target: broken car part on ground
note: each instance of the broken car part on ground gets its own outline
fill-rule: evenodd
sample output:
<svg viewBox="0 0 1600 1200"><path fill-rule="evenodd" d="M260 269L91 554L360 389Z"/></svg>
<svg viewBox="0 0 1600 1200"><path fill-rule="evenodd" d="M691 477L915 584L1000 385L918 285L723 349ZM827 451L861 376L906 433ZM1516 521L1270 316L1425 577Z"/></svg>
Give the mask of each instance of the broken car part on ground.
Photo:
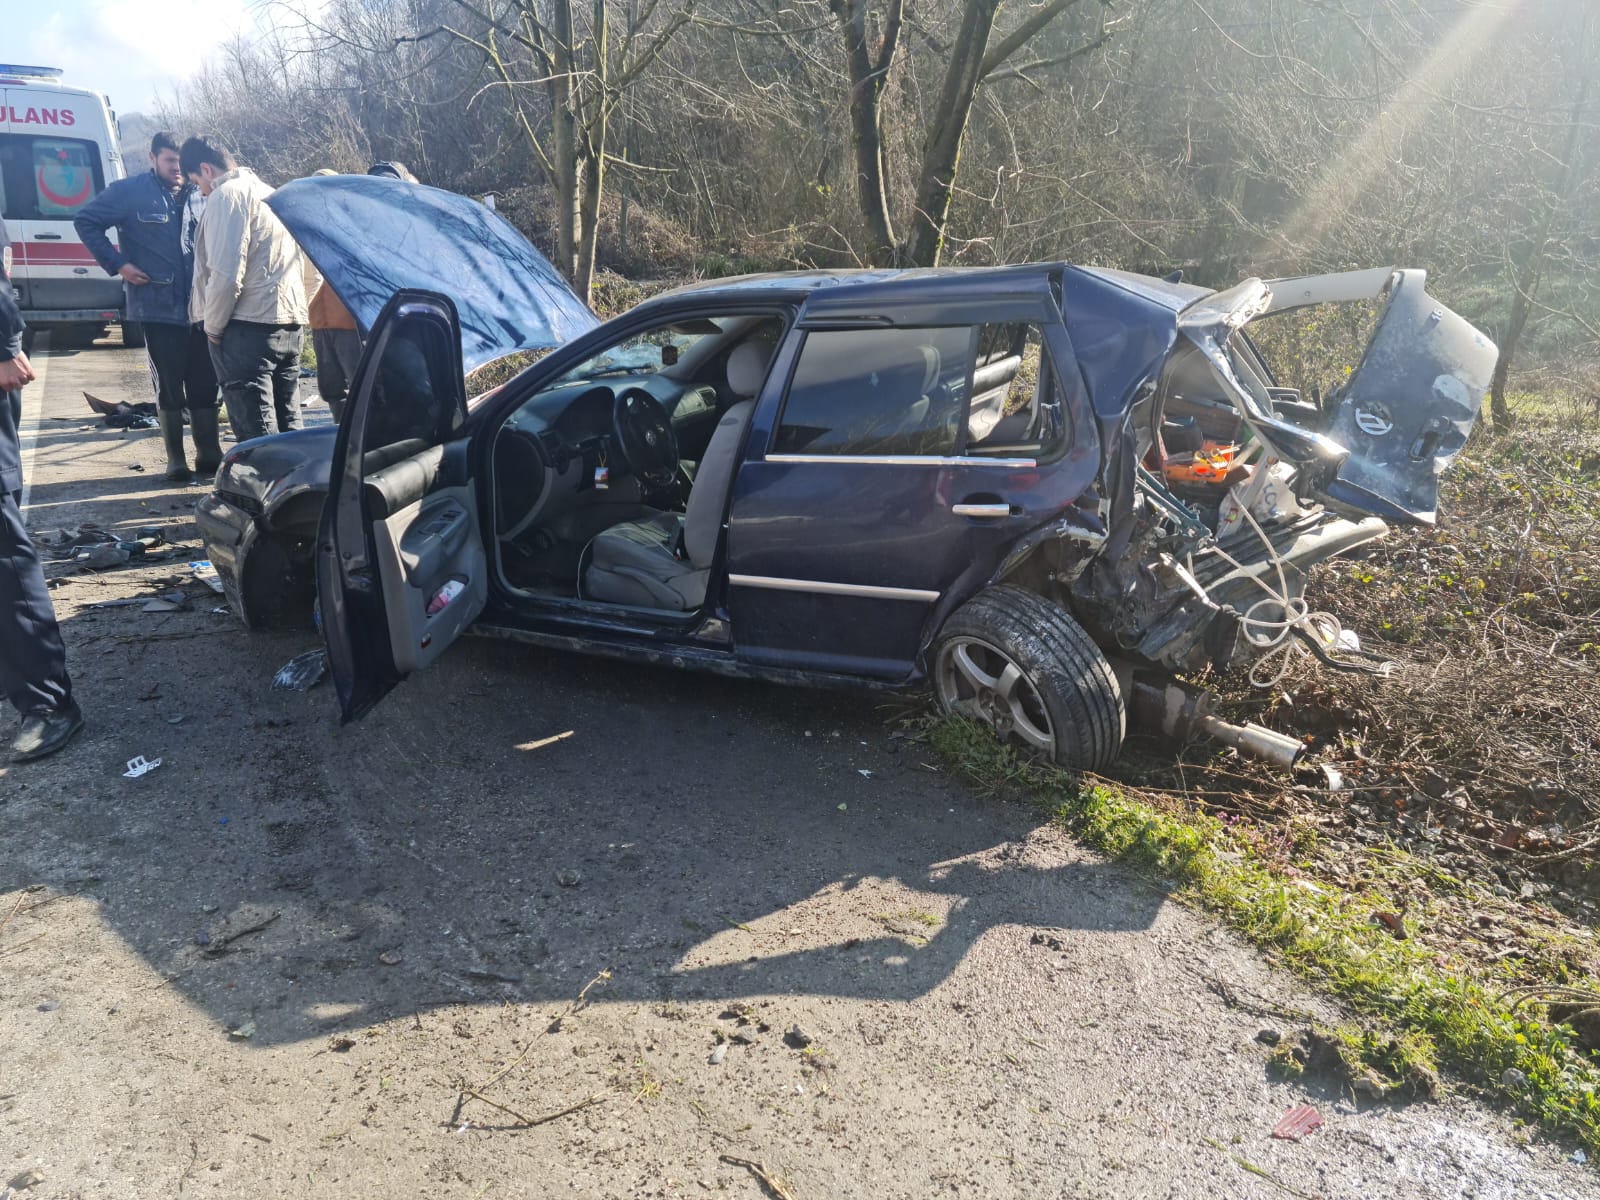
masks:
<svg viewBox="0 0 1600 1200"><path fill-rule="evenodd" d="M1207 289L1114 271L1048 264L982 269L786 273L717 281L661 295L600 327L545 260L494 213L460 196L361 176L286 184L269 202L371 336L343 426L264 438L232 449L197 517L233 608L249 625L305 617L316 594L342 714L355 719L467 630L560 648L786 682L901 688L932 684L942 704L1067 765L1102 768L1119 753L1135 674L1164 687L1171 673L1246 668L1266 684L1296 644L1336 668L1385 670L1302 595L1311 566L1379 539L1390 522L1434 522L1438 476L1464 444L1497 356L1490 340L1426 294L1423 271L1389 269ZM1383 302L1360 367L1320 397L1280 387L1249 335L1250 324L1307 304ZM549 352L509 382L468 402L467 373L514 352Z"/></svg>

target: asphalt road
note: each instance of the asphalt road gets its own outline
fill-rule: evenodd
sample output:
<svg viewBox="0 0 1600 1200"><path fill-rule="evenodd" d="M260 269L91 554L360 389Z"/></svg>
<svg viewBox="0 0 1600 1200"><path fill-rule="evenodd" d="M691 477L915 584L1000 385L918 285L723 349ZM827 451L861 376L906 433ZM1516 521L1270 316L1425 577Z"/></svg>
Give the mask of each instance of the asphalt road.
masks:
<svg viewBox="0 0 1600 1200"><path fill-rule="evenodd" d="M1558 1197L1600 1195L1593 1172L1460 1096L1410 1107L1359 1102L1324 1081L1276 1082L1256 1033L1338 1013L1147 880L1097 860L1017 806L973 796L897 729L880 700L720 681L469 639L356 726L339 728L329 690L272 692L270 675L310 638L244 635L185 565L201 554L188 513L200 490L163 484L159 435L96 428L80 395L143 400L149 391L141 354L105 347L41 353L45 376L26 401L34 440L27 518L40 531L91 521L120 531L166 522L177 549L150 565L64 578L54 591L89 728L58 760L0 772L0 1177L39 1172L26 1197L688 1196L905 1197ZM1309 1101L1327 1122L1300 1144L1267 1137L1280 1115ZM105 603L184 591L180 612ZM138 779L122 774L136 755L162 763Z"/></svg>

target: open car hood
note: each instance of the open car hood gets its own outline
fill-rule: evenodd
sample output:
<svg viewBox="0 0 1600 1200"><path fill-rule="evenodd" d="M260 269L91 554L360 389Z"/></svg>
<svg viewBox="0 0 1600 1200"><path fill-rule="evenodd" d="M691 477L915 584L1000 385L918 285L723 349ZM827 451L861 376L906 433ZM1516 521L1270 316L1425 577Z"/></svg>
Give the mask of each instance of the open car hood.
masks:
<svg viewBox="0 0 1600 1200"><path fill-rule="evenodd" d="M297 179L276 190L267 202L361 326L370 329L387 301L401 288L444 292L454 301L460 321L464 367L467 372L516 351L555 348L597 326L598 320L543 255L499 215L468 197L394 179L346 175Z"/></svg>
<svg viewBox="0 0 1600 1200"><path fill-rule="evenodd" d="M1488 337L1425 292L1425 271L1381 269L1265 282L1255 278L1189 305L1177 318L1181 332L1203 352L1250 429L1280 459L1298 465L1321 498L1340 510L1375 515L1396 523L1432 525L1436 519L1439 476L1465 445L1491 379L1499 351ZM1270 373L1247 340L1233 336L1256 318L1304 305L1381 299L1386 301L1358 368L1319 408L1272 385Z"/></svg>

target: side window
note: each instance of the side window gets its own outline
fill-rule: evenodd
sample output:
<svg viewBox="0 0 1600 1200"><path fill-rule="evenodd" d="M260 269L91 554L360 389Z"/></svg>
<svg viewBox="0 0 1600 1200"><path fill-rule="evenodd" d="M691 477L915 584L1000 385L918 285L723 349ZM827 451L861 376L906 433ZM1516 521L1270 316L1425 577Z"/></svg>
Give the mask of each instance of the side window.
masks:
<svg viewBox="0 0 1600 1200"><path fill-rule="evenodd" d="M787 393L773 451L780 454L949 456L957 452L961 434L962 399L973 354L972 326L909 329L878 329L812 332L807 335Z"/></svg>
<svg viewBox="0 0 1600 1200"><path fill-rule="evenodd" d="M94 143L80 139L0 133L0 197L3 201L3 217L12 220L61 219L70 217L104 188L99 152Z"/></svg>
<svg viewBox="0 0 1600 1200"><path fill-rule="evenodd" d="M1040 327L1030 323L987 324L978 328L965 430L964 455L1048 454L1061 446L1069 433L1069 422L1049 356L1044 350Z"/></svg>

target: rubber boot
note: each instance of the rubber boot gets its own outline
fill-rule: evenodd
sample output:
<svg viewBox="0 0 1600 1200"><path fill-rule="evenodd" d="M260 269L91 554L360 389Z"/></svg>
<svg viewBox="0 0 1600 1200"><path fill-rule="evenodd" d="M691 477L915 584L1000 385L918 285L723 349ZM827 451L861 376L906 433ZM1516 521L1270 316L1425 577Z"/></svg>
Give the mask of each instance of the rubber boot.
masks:
<svg viewBox="0 0 1600 1200"><path fill-rule="evenodd" d="M157 413L167 458L166 481L190 483L193 477L186 461L184 443L184 429L181 411L162 409Z"/></svg>
<svg viewBox="0 0 1600 1200"><path fill-rule="evenodd" d="M215 407L203 408L191 408L191 433L196 447L196 458L195 473L203 478L213 476L220 466L223 455L219 438L219 410Z"/></svg>

